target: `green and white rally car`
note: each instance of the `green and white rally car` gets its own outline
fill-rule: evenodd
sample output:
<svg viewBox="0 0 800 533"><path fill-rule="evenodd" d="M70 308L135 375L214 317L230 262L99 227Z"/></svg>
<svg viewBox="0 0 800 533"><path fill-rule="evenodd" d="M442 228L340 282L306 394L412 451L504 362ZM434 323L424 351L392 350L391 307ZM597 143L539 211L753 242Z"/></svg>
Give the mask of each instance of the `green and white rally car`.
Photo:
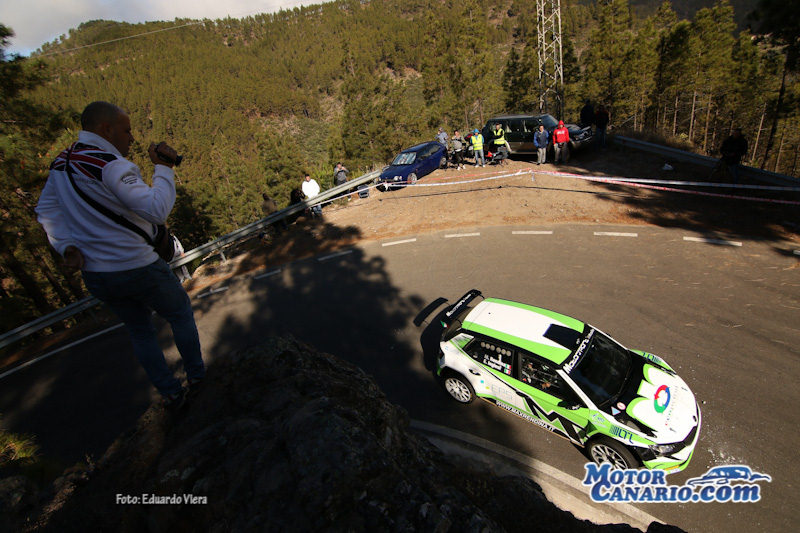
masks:
<svg viewBox="0 0 800 533"><path fill-rule="evenodd" d="M437 371L448 393L459 402L469 403L477 396L588 449L589 456L597 463L609 462L616 468L647 468L678 472L688 465L699 436L701 413L694 396L684 381L660 358L652 354L627 349L599 330L575 319L552 311L506 300L489 298L472 305L481 292L473 289L445 311Z"/></svg>

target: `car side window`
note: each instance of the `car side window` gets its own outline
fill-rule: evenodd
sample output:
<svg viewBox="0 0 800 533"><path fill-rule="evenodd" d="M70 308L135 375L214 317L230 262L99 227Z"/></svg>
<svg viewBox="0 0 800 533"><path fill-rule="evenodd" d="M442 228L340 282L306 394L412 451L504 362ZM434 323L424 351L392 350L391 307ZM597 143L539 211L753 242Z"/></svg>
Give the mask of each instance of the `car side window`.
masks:
<svg viewBox="0 0 800 533"><path fill-rule="evenodd" d="M525 132L525 122L521 119L510 119L506 127L506 131L516 133Z"/></svg>
<svg viewBox="0 0 800 533"><path fill-rule="evenodd" d="M510 376L512 375L513 351L507 347L481 339L475 338L466 348L467 353L475 360L480 363Z"/></svg>
<svg viewBox="0 0 800 533"><path fill-rule="evenodd" d="M519 379L523 382L558 398L574 403L579 403L578 398L562 378L557 374L555 366L546 364L527 354L521 353L520 358Z"/></svg>

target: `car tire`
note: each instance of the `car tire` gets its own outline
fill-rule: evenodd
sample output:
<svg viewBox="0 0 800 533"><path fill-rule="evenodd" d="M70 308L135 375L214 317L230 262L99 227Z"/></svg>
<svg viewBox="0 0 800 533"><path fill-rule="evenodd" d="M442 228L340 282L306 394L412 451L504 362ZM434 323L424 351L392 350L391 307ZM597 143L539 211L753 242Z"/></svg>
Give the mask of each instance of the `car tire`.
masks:
<svg viewBox="0 0 800 533"><path fill-rule="evenodd" d="M414 184L417 182L418 178L416 174L412 172L408 177L407 179L407 183L410 184Z"/></svg>
<svg viewBox="0 0 800 533"><path fill-rule="evenodd" d="M452 398L460 403L467 404L471 403L475 398L475 394L474 389L468 380L461 375L453 371L447 371L443 376L443 384L446 391Z"/></svg>
<svg viewBox="0 0 800 533"><path fill-rule="evenodd" d="M447 158L444 156L442 156L440 160L439 168L442 169L446 168L447 166Z"/></svg>
<svg viewBox="0 0 800 533"><path fill-rule="evenodd" d="M590 442L588 449L589 458L598 465L609 462L614 469L632 469L639 468L641 465L630 450L624 445L612 439L605 437L600 437Z"/></svg>

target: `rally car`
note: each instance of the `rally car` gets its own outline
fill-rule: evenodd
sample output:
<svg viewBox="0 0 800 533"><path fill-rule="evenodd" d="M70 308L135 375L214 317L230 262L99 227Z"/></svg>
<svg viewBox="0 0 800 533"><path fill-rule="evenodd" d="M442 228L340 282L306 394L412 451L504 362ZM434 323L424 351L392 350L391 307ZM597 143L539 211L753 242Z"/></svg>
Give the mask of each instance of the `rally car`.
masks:
<svg viewBox="0 0 800 533"><path fill-rule="evenodd" d="M688 466L699 436L701 412L693 394L685 383L661 357L641 351L629 350L601 331L578 320L549 310L507 300L482 297L480 291L471 290L443 313L443 328L437 370L447 392L460 403L471 403L476 396L586 448L589 458L599 464L609 462L615 468L646 468L677 472Z"/></svg>

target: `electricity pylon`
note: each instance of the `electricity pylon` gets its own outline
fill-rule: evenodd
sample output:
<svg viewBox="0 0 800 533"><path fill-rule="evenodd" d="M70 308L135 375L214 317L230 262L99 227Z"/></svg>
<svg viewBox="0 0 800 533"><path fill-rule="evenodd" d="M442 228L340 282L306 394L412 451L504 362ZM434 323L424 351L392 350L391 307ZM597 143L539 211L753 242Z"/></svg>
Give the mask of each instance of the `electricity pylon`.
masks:
<svg viewBox="0 0 800 533"><path fill-rule="evenodd" d="M562 44L560 0L536 0L538 27L539 93L539 112L552 112L558 117L563 117L563 83Z"/></svg>

